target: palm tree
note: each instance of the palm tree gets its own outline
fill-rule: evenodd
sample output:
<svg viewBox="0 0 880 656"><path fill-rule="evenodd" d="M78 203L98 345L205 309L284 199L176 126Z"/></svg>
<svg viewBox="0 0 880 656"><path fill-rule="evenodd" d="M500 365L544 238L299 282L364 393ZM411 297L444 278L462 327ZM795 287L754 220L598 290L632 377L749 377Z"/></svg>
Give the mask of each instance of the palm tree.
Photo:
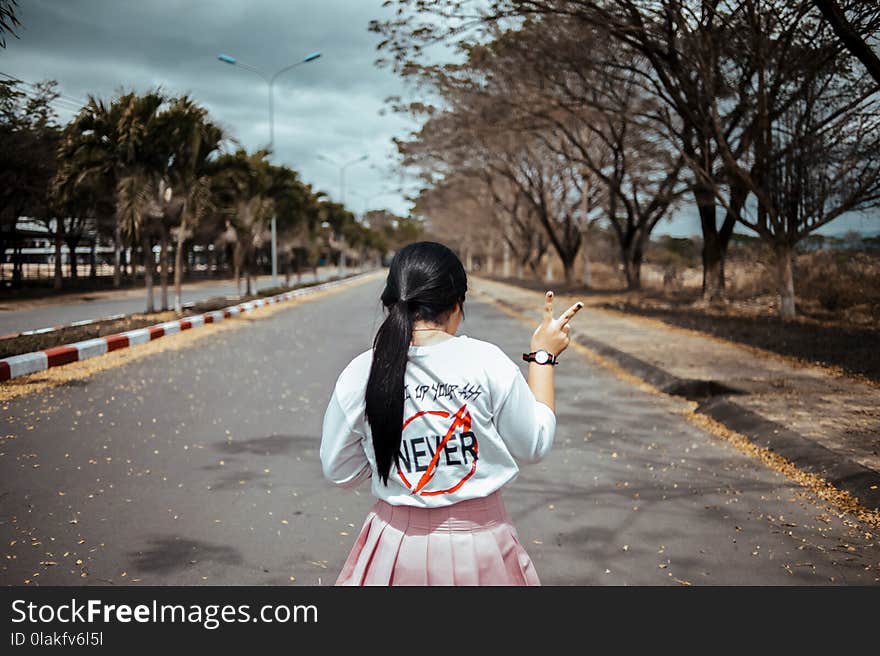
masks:
<svg viewBox="0 0 880 656"><path fill-rule="evenodd" d="M252 294L251 277L255 251L266 240L267 224L275 204L271 198L272 178L266 150L260 150L250 155L242 148L233 153L220 156L217 161L216 190L220 202L226 210L226 241L233 244L233 264L238 293L242 293L240 282L242 267L246 269L246 294Z"/></svg>
<svg viewBox="0 0 880 656"><path fill-rule="evenodd" d="M160 109L167 99L159 90L143 94L125 93L108 104L91 96L86 105L66 128L59 152L59 171L55 185L61 195L72 195L76 188L97 177L115 190L116 220L116 265L115 282L118 286L120 272L120 252L123 242L134 243L140 241L144 259L144 273L147 292L146 312L154 312L153 289L154 258L152 251L153 224L161 215L161 207L156 199L159 182L167 167L167 135L161 120Z"/></svg>
<svg viewBox="0 0 880 656"><path fill-rule="evenodd" d="M207 110L193 102L190 98L184 96L174 100L163 116L171 146L170 161L167 177L176 202L172 209L177 212L176 240L174 274L175 302L174 309L179 315L182 311L181 295L184 243L191 235L193 229L211 209L211 181L216 168L213 159L219 150L225 136L221 128L207 120Z"/></svg>

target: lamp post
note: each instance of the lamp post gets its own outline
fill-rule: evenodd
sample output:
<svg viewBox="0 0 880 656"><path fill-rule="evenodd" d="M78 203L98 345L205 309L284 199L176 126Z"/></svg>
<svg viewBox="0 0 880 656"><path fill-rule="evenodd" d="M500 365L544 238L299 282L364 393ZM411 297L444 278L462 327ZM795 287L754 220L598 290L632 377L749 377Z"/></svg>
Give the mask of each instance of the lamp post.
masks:
<svg viewBox="0 0 880 656"><path fill-rule="evenodd" d="M368 159L368 155L363 155L341 164L319 153L316 157L335 166L339 167L340 173L340 202L345 210L345 171L348 167ZM343 236L340 241L342 242L343 248L340 252L339 274L341 275L345 266L345 255L344 251L345 243Z"/></svg>
<svg viewBox="0 0 880 656"><path fill-rule="evenodd" d="M270 76L259 69L242 62L227 54L218 54L217 59L224 63L242 68L257 74L268 84L269 134L269 150L271 154L274 150L274 101L273 94L275 81L282 74L300 65L315 61L323 55L317 51L308 55L301 60L280 69ZM271 248L272 270L272 287L277 286L277 240L276 217L273 213L271 220Z"/></svg>
<svg viewBox="0 0 880 656"><path fill-rule="evenodd" d="M361 199L363 203L362 209L360 213L360 217L356 219L359 224L368 229L372 227L366 216L367 212L370 211L370 205L374 199L388 195L388 192L382 191L376 192L366 195L356 191L351 191L350 193ZM380 256L377 255L377 267L381 265ZM364 249L365 254L370 249Z"/></svg>
<svg viewBox="0 0 880 656"><path fill-rule="evenodd" d="M370 157L366 154L341 164L334 160L318 153L317 158L338 167L340 172L340 202L344 207L346 203L345 184L345 171L348 167L366 160Z"/></svg>

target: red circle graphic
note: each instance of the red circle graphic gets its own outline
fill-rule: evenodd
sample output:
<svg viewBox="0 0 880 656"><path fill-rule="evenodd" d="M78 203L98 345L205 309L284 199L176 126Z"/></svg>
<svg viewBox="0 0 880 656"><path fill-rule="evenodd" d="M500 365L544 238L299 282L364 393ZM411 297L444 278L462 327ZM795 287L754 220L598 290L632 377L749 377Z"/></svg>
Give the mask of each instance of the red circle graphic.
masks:
<svg viewBox="0 0 880 656"><path fill-rule="evenodd" d="M454 484L448 488L437 490L426 489L427 484L432 480L437 470L437 466L441 452L457 428L461 428L463 432L470 430L472 423L470 414L467 410L467 405L463 404L453 415L443 410L425 410L417 412L404 421L402 429L405 430L408 424L419 417L426 415L433 415L451 419L450 425L444 437L437 447L427 469L415 484L411 484L399 466L397 470L399 477L404 484L412 493L422 496L433 496L452 493L459 489L475 472L478 459L474 459L469 470ZM478 453L478 443L474 436L474 453Z"/></svg>

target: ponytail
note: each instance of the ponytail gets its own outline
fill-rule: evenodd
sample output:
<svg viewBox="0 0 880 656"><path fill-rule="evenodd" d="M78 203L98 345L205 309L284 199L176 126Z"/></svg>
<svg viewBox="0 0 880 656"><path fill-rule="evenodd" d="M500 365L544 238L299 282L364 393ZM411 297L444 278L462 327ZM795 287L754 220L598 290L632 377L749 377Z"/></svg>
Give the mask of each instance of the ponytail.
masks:
<svg viewBox="0 0 880 656"><path fill-rule="evenodd" d="M391 305L389 313L375 336L373 359L366 390L366 413L370 423L378 470L386 486L392 463L397 464L402 432L402 420L404 401L404 380L408 355L408 349L412 336L413 321L406 302L399 301Z"/></svg>
<svg viewBox="0 0 880 656"><path fill-rule="evenodd" d="M415 320L436 321L464 302L467 285L466 274L459 258L447 246L434 242L418 242L404 247L393 258L381 300L388 313L374 338L372 362L365 393L366 408L365 415L370 426L379 477L387 486L392 464L398 465L403 422L406 365Z"/></svg>

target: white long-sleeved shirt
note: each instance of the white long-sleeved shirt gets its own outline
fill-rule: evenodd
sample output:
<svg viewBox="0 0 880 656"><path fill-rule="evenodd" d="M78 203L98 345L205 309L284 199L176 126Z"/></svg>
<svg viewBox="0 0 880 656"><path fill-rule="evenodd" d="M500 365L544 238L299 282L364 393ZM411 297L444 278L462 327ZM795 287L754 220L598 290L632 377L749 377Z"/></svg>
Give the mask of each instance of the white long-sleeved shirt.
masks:
<svg viewBox="0 0 880 656"><path fill-rule="evenodd" d="M405 378L403 427L398 468L393 465L387 486L379 479L369 424L365 418L365 390L372 360L372 349L361 353L340 373L324 416L320 456L325 477L339 486L353 487L370 477L373 495L391 504L436 507L472 498L485 497L513 480L519 471L518 464L539 462L552 448L557 417L547 405L536 400L520 369L500 348L488 342L459 335L430 345L410 346Z"/></svg>

